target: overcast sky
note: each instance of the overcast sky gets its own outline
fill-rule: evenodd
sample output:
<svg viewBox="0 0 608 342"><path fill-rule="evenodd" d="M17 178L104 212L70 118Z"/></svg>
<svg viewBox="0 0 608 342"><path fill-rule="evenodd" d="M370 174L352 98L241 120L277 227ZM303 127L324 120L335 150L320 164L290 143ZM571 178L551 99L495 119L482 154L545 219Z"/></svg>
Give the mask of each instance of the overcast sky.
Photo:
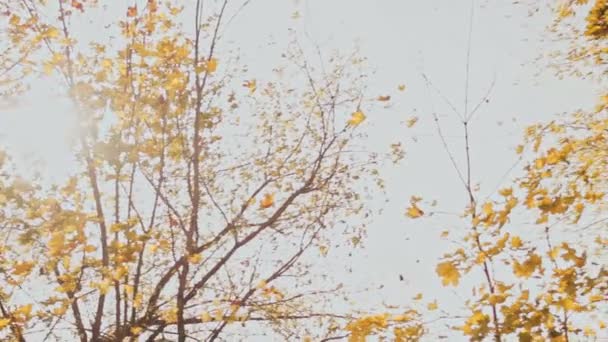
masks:
<svg viewBox="0 0 608 342"><path fill-rule="evenodd" d="M458 218L466 203L462 187L436 133L432 113L438 113L445 137L462 167L463 138L458 118L437 94L427 87L421 75L425 73L442 94L462 112L464 104L467 37L470 20L469 1L441 0L319 0L282 1L254 0L231 24L226 34L240 47L246 61L262 78L278 60L280 51L286 46L288 26L307 33L324 50L349 49L358 44L376 73L371 80L371 89L378 94L393 94L393 107L379 115L367 112L368 120L360 128L369 132L369 143L386 151L391 143L402 142L407 154L401 164L384 170L387 183L387 202L380 196L368 204L384 210L369 228L365 248L350 259L333 261L340 264L350 263L353 271L345 280L359 287L373 287L360 300L376 303L407 304L417 292L424 292L427 298L438 298L440 306L450 309L461 306L470 289L456 290L442 288L434 270L437 258L453 246L439 239L440 232L447 229L457 234L465 229ZM491 83L496 82L489 100L480 110L472 126L472 155L473 177L481 186L482 197L491 193L514 177L523 165L515 166L514 171L505 175L517 159L513 148L521 141L523 128L530 123L549 120L557 114L595 105L596 85L588 81L573 79L559 80L533 60L557 46L542 40L552 13L542 11L533 17L528 16L529 7L514 4L510 1L476 1L474 8L470 65L470 102L475 105L487 91ZM28 101L0 117L0 143L13 151L36 152L49 164L49 174L59 179L70 162L62 128L69 124L69 106L42 82L34 88L36 101ZM411 195L419 195L428 200L438 200L438 210L454 213L415 221L405 218L404 211ZM412 116L420 117L418 123L411 129L404 122ZM54 130L54 140L41 142L39 137L48 137L48 130ZM397 92L397 85L407 84L405 93ZM24 126L31 128L31 135L24 137ZM291 18L295 10L299 12L300 19Z"/></svg>

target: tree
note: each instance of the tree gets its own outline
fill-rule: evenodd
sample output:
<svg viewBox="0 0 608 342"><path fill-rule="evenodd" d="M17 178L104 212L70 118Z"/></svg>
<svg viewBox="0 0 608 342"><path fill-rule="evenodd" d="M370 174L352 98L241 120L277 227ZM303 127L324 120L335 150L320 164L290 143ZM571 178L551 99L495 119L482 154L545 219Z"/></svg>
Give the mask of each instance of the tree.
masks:
<svg viewBox="0 0 608 342"><path fill-rule="evenodd" d="M521 176L486 200L480 198L479 191L471 177L470 150L475 147L469 144L470 124L478 107L466 108L463 114L454 109L454 115L460 115L464 140L465 168L461 170L450 151L453 147L442 141L452 160L467 201L463 216L467 223L466 227L453 228L465 231L463 239L455 238L458 248L445 254L435 269L444 286L458 286L464 276L471 287L472 296L464 302L468 312L462 317L459 312L448 312L451 327L470 340L568 341L591 338L606 327L608 272L605 267L607 254L605 197L606 187L606 106L604 100L593 112L576 112L572 117L534 125L526 129L524 142L516 151L527 163ZM605 74L606 13L608 2L597 0L589 7L582 7L588 1L566 1L556 6L557 18L552 30L559 38L569 41L574 48L554 56L552 62L560 67L559 72L567 71L579 77L585 75L601 79ZM415 197L406 213L411 218L419 218L424 214ZM438 117L435 117L440 138L444 139ZM585 16L584 30L579 27L581 14ZM451 234L449 230L441 234L444 238ZM593 61L595 67L589 67L589 61ZM524 223L532 218L532 224Z"/></svg>
<svg viewBox="0 0 608 342"><path fill-rule="evenodd" d="M61 340L77 337L80 341L185 339L232 339L245 334L273 332L286 339L348 337L353 339L376 326L399 326L403 336L419 336L421 331L414 311L394 317L383 315L380 323L364 324L353 314L334 312L327 303L341 293L339 284L322 287L316 280L323 272L311 265L327 249L327 240L338 241L342 226L344 242L358 241L364 225L345 221L346 217L366 215L356 178L376 178L379 157L363 147L364 135L358 128L373 105L365 96L365 60L354 54L337 54L311 62L296 35L271 79L260 80L240 62L239 55L221 47L223 30L248 1L237 5L230 1L166 3L153 0L122 8L122 17L90 42L74 22L115 2L26 0L4 2L3 40L12 42L0 55L1 78L7 96L22 90L45 74L66 90L78 115L79 128L75 157L81 166L66 183L47 187L37 179L24 180L16 174L6 153L1 153L2 179L0 184L1 264L0 329L15 340L50 337ZM103 41L112 35L118 36L110 45Z"/></svg>

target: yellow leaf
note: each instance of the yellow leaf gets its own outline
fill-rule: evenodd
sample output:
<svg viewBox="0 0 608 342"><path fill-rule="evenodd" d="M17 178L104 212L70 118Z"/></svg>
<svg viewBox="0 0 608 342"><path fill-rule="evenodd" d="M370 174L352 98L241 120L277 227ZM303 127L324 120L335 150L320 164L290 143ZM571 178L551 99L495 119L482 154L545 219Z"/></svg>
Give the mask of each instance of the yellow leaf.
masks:
<svg viewBox="0 0 608 342"><path fill-rule="evenodd" d="M17 276L26 275L28 275L31 271L34 265L34 262L17 262L14 266L13 271L12 273Z"/></svg>
<svg viewBox="0 0 608 342"><path fill-rule="evenodd" d="M422 293L418 293L415 297L412 298L415 300L421 300L423 298L423 294Z"/></svg>
<svg viewBox="0 0 608 342"><path fill-rule="evenodd" d="M271 207L274 203L274 195L272 194L266 194L260 202L260 207L265 209Z"/></svg>
<svg viewBox="0 0 608 342"><path fill-rule="evenodd" d="M408 208L406 212L406 215L411 218L413 219L418 218L424 215L424 212L414 204Z"/></svg>
<svg viewBox="0 0 608 342"><path fill-rule="evenodd" d="M57 28L51 27L44 32L44 36L47 38L55 38L59 37L60 33L60 32Z"/></svg>
<svg viewBox="0 0 608 342"><path fill-rule="evenodd" d="M34 305L30 304L28 304L23 306L22 306L18 309L14 311L14 314L18 315L22 315L26 317L29 317L31 314L32 306Z"/></svg>
<svg viewBox="0 0 608 342"><path fill-rule="evenodd" d="M502 294L493 294L495 295L491 295L488 300L490 304L497 305L495 304L499 304L505 302L506 298L506 295Z"/></svg>
<svg viewBox="0 0 608 342"><path fill-rule="evenodd" d="M391 97L392 96L386 95L382 96L380 96L376 99L379 101L383 102L390 101Z"/></svg>
<svg viewBox="0 0 608 342"><path fill-rule="evenodd" d="M437 309L438 309L438 305L436 300L430 303L428 303L427 308L428 310L433 311Z"/></svg>
<svg viewBox="0 0 608 342"><path fill-rule="evenodd" d="M197 264L201 262L202 260L202 256L199 252L199 254L194 254L189 256L188 258L188 262L192 264Z"/></svg>
<svg viewBox="0 0 608 342"><path fill-rule="evenodd" d="M404 91L406 90L406 86L404 84L400 84L398 87L398 90L403 92Z"/></svg>
<svg viewBox="0 0 608 342"><path fill-rule="evenodd" d="M213 319L209 313L205 311L201 314L200 318L202 322L209 322L213 320Z"/></svg>
<svg viewBox="0 0 608 342"><path fill-rule="evenodd" d="M53 309L52 312L53 314L57 316L61 316L65 314L67 312L68 306L66 305L60 305L62 306Z"/></svg>
<svg viewBox="0 0 608 342"><path fill-rule="evenodd" d="M542 224L548 222L548 216L547 214L543 214L534 222L537 224Z"/></svg>
<svg viewBox="0 0 608 342"><path fill-rule="evenodd" d="M460 273L453 263L449 261L445 261L437 265L436 269L436 273L442 278L442 284L445 286L450 285L450 284L455 286L459 284Z"/></svg>
<svg viewBox="0 0 608 342"><path fill-rule="evenodd" d="M243 86L249 89L250 93L252 94L256 91L257 87L257 82L254 78L253 80L248 80L243 83Z"/></svg>
<svg viewBox="0 0 608 342"><path fill-rule="evenodd" d="M84 251L89 253L92 252L96 251L98 249L93 245L87 245L84 247Z"/></svg>
<svg viewBox="0 0 608 342"><path fill-rule="evenodd" d="M178 309L175 307L164 311L160 313L161 318L164 322L169 323L169 324L177 322L177 319Z"/></svg>
<svg viewBox="0 0 608 342"><path fill-rule="evenodd" d="M20 17L17 15L13 14L10 18L8 23L14 26L19 24L20 22Z"/></svg>
<svg viewBox="0 0 608 342"><path fill-rule="evenodd" d="M215 311L214 315L214 319L218 321L222 321L223 319L223 312L219 309Z"/></svg>
<svg viewBox="0 0 608 342"><path fill-rule="evenodd" d="M262 289L266 287L267 283L265 280L260 280L260 281L257 286L258 289Z"/></svg>
<svg viewBox="0 0 608 342"><path fill-rule="evenodd" d="M64 251L65 236L64 235L63 231L59 231L53 233L50 240L49 239L48 245L49 251L52 256L57 256L61 255Z"/></svg>
<svg viewBox="0 0 608 342"><path fill-rule="evenodd" d="M493 204L489 202L483 205L482 210L485 215L491 215L493 212Z"/></svg>
<svg viewBox="0 0 608 342"><path fill-rule="evenodd" d="M518 248L522 247L523 244L521 238L518 236L513 236L511 239L511 246L514 248Z"/></svg>
<svg viewBox="0 0 608 342"><path fill-rule="evenodd" d="M362 123L366 118L365 114L364 113L360 111L355 111L357 112L352 113L351 117L348 121L348 124L354 126L356 126Z"/></svg>
<svg viewBox="0 0 608 342"><path fill-rule="evenodd" d="M143 330L144 329L138 326L134 326L130 328L130 332L134 335L136 336L140 334Z"/></svg>
<svg viewBox="0 0 608 342"><path fill-rule="evenodd" d="M206 66L206 70L208 73L212 73L216 71L217 69L218 62L217 61L215 58L212 58L208 60Z"/></svg>
<svg viewBox="0 0 608 342"><path fill-rule="evenodd" d="M12 319L6 318L1 318L0 321L0 329L2 329L6 327L10 324L11 320Z"/></svg>
<svg viewBox="0 0 608 342"><path fill-rule="evenodd" d="M598 302L604 300L604 296L603 295L595 294L590 296L589 299L590 302Z"/></svg>
<svg viewBox="0 0 608 342"><path fill-rule="evenodd" d="M528 278L542 265L542 260L539 256L535 254L531 254L524 262L525 263L520 263L516 260L513 264L513 270L514 274L518 277L524 278Z"/></svg>
<svg viewBox="0 0 608 342"><path fill-rule="evenodd" d="M562 2L558 8L558 16L561 20L562 19L571 15L574 13L572 9L568 3L564 2Z"/></svg>
<svg viewBox="0 0 608 342"><path fill-rule="evenodd" d="M109 290L111 284L109 280L105 279L100 283L96 286L99 288L101 294L106 295Z"/></svg>
<svg viewBox="0 0 608 342"><path fill-rule="evenodd" d="M418 121L418 117L413 117L409 119L406 123L407 127L410 128L414 126L417 122Z"/></svg>
<svg viewBox="0 0 608 342"><path fill-rule="evenodd" d="M513 191L512 188L503 188L505 189L501 189L499 192L500 195L506 197L511 195Z"/></svg>

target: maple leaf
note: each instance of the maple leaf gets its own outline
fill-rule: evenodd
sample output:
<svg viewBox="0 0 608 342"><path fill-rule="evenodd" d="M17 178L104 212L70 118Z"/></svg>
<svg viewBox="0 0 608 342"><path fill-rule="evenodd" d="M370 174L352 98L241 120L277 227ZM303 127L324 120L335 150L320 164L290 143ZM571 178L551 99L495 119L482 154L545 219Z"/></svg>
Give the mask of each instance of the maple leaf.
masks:
<svg viewBox="0 0 608 342"><path fill-rule="evenodd" d="M522 247L523 244L521 238L518 236L513 236L511 239L511 246L514 248L518 248Z"/></svg>
<svg viewBox="0 0 608 342"><path fill-rule="evenodd" d="M450 285L457 286L459 282L460 275L459 271L453 263L449 261L444 261L446 262L439 263L436 268L436 272L442 279L442 284L445 286Z"/></svg>

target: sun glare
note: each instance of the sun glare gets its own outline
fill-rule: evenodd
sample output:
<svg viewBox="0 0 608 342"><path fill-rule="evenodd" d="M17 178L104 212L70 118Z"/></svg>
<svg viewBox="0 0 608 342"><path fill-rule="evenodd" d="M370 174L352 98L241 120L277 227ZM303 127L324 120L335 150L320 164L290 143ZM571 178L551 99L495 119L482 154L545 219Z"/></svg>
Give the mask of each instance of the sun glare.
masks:
<svg viewBox="0 0 608 342"><path fill-rule="evenodd" d="M0 148L4 149L14 160L19 171L27 174L38 172L48 181L57 181L66 176L74 163L71 150L76 132L75 115L68 99L57 94L56 90L46 86L45 81L40 81L27 95L20 98L9 108L4 110L0 117Z"/></svg>

